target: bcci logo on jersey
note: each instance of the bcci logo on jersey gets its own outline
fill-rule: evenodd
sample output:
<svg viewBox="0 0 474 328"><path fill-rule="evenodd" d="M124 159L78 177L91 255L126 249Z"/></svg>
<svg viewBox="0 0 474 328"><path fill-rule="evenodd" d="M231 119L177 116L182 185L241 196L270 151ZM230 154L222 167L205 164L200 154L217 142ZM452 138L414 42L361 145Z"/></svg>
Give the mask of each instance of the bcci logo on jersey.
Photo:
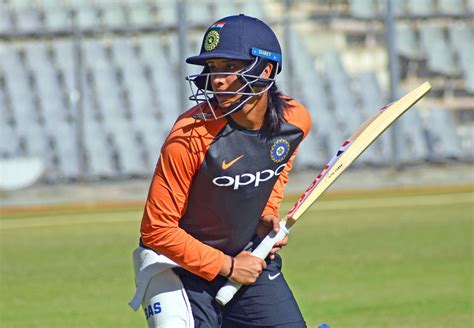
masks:
<svg viewBox="0 0 474 328"><path fill-rule="evenodd" d="M286 157L289 152L290 148L290 145L288 141L282 138L280 138L275 141L272 146L270 152L270 156L273 162L278 163L282 162Z"/></svg>

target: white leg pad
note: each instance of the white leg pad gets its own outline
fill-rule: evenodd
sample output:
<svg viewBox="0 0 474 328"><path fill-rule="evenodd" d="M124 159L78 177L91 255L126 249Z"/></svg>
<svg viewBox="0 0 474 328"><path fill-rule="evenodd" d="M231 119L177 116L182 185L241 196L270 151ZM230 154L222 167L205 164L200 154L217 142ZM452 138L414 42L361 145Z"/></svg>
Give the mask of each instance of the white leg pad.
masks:
<svg viewBox="0 0 474 328"><path fill-rule="evenodd" d="M177 266L177 264L165 257L149 249L138 247L133 254L133 259L137 289L133 298L129 304L136 311L142 305L149 328L190 328L195 327L190 304L185 290L179 277L170 269Z"/></svg>

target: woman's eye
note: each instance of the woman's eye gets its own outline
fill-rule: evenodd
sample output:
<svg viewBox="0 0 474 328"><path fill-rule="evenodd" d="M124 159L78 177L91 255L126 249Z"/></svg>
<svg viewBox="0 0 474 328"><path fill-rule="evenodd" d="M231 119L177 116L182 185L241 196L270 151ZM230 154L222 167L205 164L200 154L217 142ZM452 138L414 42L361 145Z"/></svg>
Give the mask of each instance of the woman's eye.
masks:
<svg viewBox="0 0 474 328"><path fill-rule="evenodd" d="M232 71L235 70L236 66L232 64L228 64L227 66L226 64L226 68L228 71Z"/></svg>

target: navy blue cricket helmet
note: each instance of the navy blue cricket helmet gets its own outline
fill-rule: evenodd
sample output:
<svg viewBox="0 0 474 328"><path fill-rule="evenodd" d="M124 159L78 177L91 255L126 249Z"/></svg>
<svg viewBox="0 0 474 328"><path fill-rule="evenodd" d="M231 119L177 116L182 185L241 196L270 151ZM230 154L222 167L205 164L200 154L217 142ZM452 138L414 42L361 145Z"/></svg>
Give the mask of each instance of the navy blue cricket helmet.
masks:
<svg viewBox="0 0 474 328"><path fill-rule="evenodd" d="M260 95L268 90L275 82L275 78L282 68L282 54L279 42L275 34L269 26L259 19L241 14L223 18L217 21L208 28L203 39L199 55L188 57L185 61L190 64L204 66L202 73L186 77L190 84L192 94L189 98L200 104L205 100L212 113L202 113L202 119L212 118L218 119L238 110L254 96ZM212 90L210 79L215 73L211 73L206 62L211 59L224 59L248 61L248 66L238 72L216 73L222 75L237 75L243 86L238 90L218 92ZM210 100L217 94L237 94L242 95L239 102L223 115L217 116ZM269 77L265 78L260 76L270 61L273 65L273 69ZM196 91L193 87L197 87Z"/></svg>

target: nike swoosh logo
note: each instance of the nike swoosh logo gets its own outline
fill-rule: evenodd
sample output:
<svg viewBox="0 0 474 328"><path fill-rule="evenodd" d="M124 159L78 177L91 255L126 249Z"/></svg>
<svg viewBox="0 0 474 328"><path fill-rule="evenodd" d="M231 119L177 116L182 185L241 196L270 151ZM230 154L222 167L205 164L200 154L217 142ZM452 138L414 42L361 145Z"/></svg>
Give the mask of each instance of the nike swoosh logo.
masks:
<svg viewBox="0 0 474 328"><path fill-rule="evenodd" d="M226 163L225 159L222 163L222 168L223 170L227 170L229 168L244 156L245 155L242 155L238 157L228 163Z"/></svg>
<svg viewBox="0 0 474 328"><path fill-rule="evenodd" d="M273 280L277 278L281 273L280 271L279 273L278 273L274 275L272 275L268 274L268 278L269 280Z"/></svg>

